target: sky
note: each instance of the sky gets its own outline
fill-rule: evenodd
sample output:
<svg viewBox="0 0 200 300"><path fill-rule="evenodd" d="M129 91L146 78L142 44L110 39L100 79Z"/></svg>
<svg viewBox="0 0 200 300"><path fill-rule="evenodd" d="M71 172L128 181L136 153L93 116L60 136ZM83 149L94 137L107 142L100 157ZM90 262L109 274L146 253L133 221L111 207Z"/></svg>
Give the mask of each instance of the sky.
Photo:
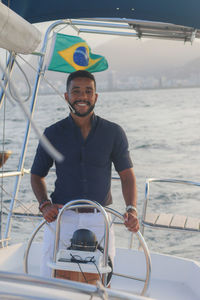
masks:
<svg viewBox="0 0 200 300"><path fill-rule="evenodd" d="M102 48L102 55L105 55L103 51L107 44L111 45L113 43L114 44L112 54L114 58L116 55L116 61L118 60L119 65L121 61L120 56L120 51L123 51L123 55L127 56L126 55L126 47L128 47L130 51L127 51L127 55L131 55L130 48L132 47L133 56L131 59L138 60L138 63L142 63L143 57L145 55L143 49L147 46L149 39L145 39L139 40L137 38L117 37L119 36L98 35L83 33L79 34L88 43L91 48L93 53L101 54L101 53L95 52L96 48L101 50ZM178 61L179 56L176 60L175 53L177 56L177 52L179 52L181 57L182 50L189 47L192 51L196 51L196 45L199 45L200 41L196 39L194 43L194 47L190 47L190 43L187 43L185 47L183 42L169 41L164 41L164 45L168 48L172 48L173 46L174 52L173 56L173 50L171 50L172 56L171 54L171 58ZM53 22L45 22L41 23L33 24L42 32L43 37L47 29ZM157 51L164 51L163 45L163 41L155 39L154 42L156 46ZM77 35L77 32L70 26L66 26L64 33L71 35ZM1 60L5 61L5 51L0 50ZM40 51L41 47L41 43L37 50ZM123 50L122 45L126 45ZM150 51L148 56L150 57ZM25 58L27 59L27 55Z"/></svg>
<svg viewBox="0 0 200 300"><path fill-rule="evenodd" d="M94 49L95 48L111 40L117 38L114 36L103 35L97 34L81 33L80 35L83 39L87 39L87 41L88 43L93 45ZM41 23L34 24L44 35L45 33L48 28L52 23L53 22L45 22ZM64 31L63 33L71 35L77 35L77 34L76 30L75 30L69 26L67 26Z"/></svg>

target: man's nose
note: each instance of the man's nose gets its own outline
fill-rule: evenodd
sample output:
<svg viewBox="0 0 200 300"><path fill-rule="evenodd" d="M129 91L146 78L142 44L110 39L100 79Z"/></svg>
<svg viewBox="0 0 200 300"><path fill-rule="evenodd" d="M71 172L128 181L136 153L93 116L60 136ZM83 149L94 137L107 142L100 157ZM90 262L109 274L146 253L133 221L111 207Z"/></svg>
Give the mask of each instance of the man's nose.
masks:
<svg viewBox="0 0 200 300"><path fill-rule="evenodd" d="M87 95L86 91L81 91L80 93L80 97L84 99L88 98L87 97Z"/></svg>

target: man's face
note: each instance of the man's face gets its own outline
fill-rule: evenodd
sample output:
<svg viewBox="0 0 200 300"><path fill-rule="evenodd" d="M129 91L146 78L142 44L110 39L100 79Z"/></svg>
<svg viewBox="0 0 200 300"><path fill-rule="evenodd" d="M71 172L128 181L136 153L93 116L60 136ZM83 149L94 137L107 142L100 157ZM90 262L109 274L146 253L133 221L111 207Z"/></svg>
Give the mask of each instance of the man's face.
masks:
<svg viewBox="0 0 200 300"><path fill-rule="evenodd" d="M73 79L70 84L68 92L65 93L65 98L70 104L73 108L78 116L83 117L88 115L93 111L98 95L96 94L94 81L88 78L80 77Z"/></svg>

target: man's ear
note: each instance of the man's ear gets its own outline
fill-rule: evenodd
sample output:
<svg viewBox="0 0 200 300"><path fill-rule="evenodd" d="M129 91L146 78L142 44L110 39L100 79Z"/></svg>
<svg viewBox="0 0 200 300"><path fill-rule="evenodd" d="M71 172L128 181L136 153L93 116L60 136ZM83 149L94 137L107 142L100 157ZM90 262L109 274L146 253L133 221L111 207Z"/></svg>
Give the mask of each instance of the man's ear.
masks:
<svg viewBox="0 0 200 300"><path fill-rule="evenodd" d="M66 93L65 91L64 96L66 101L68 102L69 98L67 91Z"/></svg>
<svg viewBox="0 0 200 300"><path fill-rule="evenodd" d="M95 103L96 103L98 98L98 94L96 92L95 97Z"/></svg>

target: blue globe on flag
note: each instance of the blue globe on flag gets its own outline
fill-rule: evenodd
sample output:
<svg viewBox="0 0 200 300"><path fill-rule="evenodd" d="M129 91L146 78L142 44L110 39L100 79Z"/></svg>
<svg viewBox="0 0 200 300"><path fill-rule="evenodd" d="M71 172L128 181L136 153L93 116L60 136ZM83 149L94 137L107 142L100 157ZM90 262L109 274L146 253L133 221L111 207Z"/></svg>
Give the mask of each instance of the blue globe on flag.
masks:
<svg viewBox="0 0 200 300"><path fill-rule="evenodd" d="M73 55L73 59L76 64L80 66L88 66L89 64L89 56L87 51L85 47L81 46L83 47L78 47L75 51Z"/></svg>

